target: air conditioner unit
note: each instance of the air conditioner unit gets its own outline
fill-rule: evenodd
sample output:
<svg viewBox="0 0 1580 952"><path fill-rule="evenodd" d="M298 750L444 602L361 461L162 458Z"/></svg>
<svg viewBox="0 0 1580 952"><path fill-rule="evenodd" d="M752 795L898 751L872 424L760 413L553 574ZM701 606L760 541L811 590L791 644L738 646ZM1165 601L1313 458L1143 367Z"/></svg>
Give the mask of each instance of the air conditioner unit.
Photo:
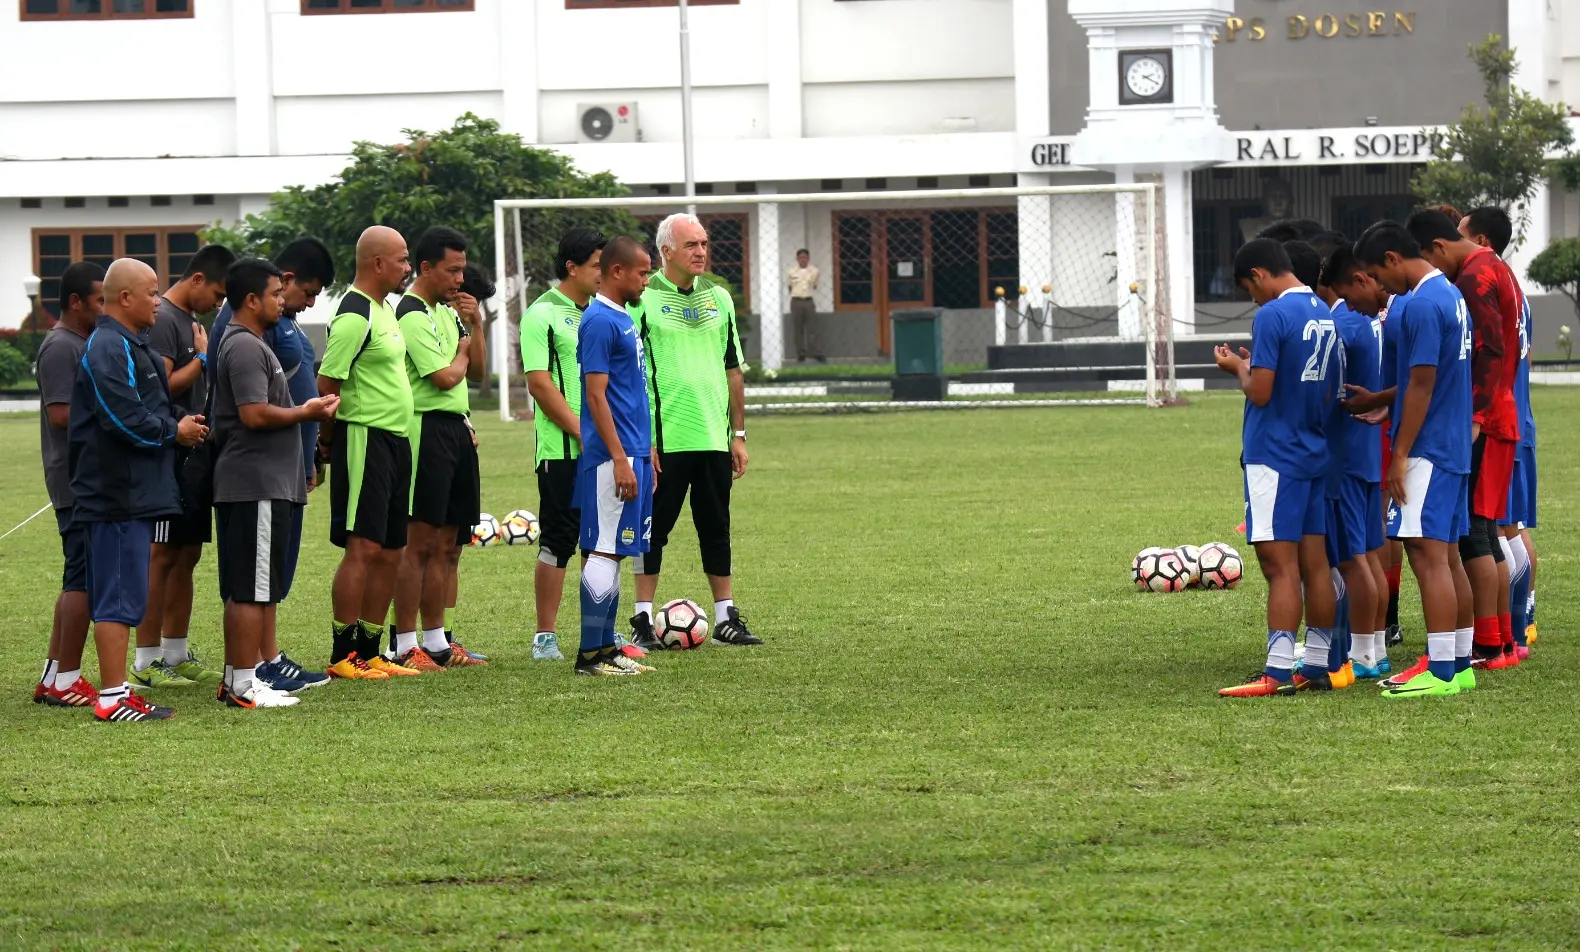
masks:
<svg viewBox="0 0 1580 952"><path fill-rule="evenodd" d="M637 103L605 103L601 104L578 104L577 142L637 142L641 140L637 120Z"/></svg>

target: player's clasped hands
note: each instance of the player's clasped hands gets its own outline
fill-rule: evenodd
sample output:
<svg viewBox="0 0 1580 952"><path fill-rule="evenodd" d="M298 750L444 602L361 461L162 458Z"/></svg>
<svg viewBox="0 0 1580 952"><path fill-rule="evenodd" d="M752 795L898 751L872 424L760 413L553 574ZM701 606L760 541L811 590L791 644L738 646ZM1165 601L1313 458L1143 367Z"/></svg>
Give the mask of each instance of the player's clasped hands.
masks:
<svg viewBox="0 0 1580 952"><path fill-rule="evenodd" d="M204 423L205 417L201 415L191 415L182 418L179 423L175 441L184 446L196 446L205 440L209 429Z"/></svg>
<svg viewBox="0 0 1580 952"><path fill-rule="evenodd" d="M1214 348L1215 362L1219 369L1229 374L1238 374L1242 363L1250 359L1250 352L1242 346L1239 350L1238 356L1227 344L1221 344Z"/></svg>
<svg viewBox="0 0 1580 952"><path fill-rule="evenodd" d="M327 422L332 421L340 403L340 396L332 394L311 399L302 405L308 420L319 422Z"/></svg>

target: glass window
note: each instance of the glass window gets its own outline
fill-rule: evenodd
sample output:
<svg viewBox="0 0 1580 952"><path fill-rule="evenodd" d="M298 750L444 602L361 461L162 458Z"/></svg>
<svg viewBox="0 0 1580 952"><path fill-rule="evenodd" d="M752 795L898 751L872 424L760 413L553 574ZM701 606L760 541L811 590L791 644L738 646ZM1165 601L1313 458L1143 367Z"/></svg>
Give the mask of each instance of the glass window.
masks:
<svg viewBox="0 0 1580 952"><path fill-rule="evenodd" d="M837 305L869 305L874 303L873 258L873 220L865 215L841 215L836 218Z"/></svg>
<svg viewBox="0 0 1580 952"><path fill-rule="evenodd" d="M469 11L474 9L474 0L302 0L300 11L304 14L418 12L453 11Z"/></svg>
<svg viewBox="0 0 1580 952"><path fill-rule="evenodd" d="M677 5L677 0L565 0L565 9L604 9L654 7L673 7ZM721 5L737 5L740 0L689 0L688 6Z"/></svg>
<svg viewBox="0 0 1580 952"><path fill-rule="evenodd" d="M112 19L116 18L129 19L191 17L194 0L22 0L21 19L26 20Z"/></svg>
<svg viewBox="0 0 1580 952"><path fill-rule="evenodd" d="M71 262L88 261L107 269L116 258L131 257L144 262L155 271L161 287L167 288L180 279L201 243L199 235L200 226L178 226L173 228L99 229L83 229L70 231L33 232L35 271L42 280L41 303L58 317L60 277Z"/></svg>

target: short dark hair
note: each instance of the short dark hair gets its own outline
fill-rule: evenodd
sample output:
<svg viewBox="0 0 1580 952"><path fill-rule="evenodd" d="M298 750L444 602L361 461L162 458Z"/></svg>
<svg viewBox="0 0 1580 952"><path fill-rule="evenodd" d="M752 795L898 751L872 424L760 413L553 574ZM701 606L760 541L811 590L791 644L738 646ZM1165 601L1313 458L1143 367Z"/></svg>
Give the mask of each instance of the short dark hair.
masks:
<svg viewBox="0 0 1580 952"><path fill-rule="evenodd" d="M313 237L301 237L290 242L273 260L282 271L291 273L298 283L315 281L326 287L334 284L335 266L328 248L322 241Z"/></svg>
<svg viewBox="0 0 1580 952"><path fill-rule="evenodd" d="M70 307L71 299L74 295L85 301L92 293L92 284L104 281L106 272L100 265L92 262L74 262L68 266L61 275L58 300L62 313Z"/></svg>
<svg viewBox="0 0 1580 952"><path fill-rule="evenodd" d="M261 298L266 291L270 277L283 279L284 271L274 263L265 258L251 257L238 260L230 267L226 276L226 297L233 310L240 310L248 295L256 295Z"/></svg>
<svg viewBox="0 0 1580 952"><path fill-rule="evenodd" d="M1455 242L1465 240L1458 230L1458 221L1436 207L1415 211L1406 222L1406 228L1420 247L1427 248L1435 241Z"/></svg>
<svg viewBox="0 0 1580 952"><path fill-rule="evenodd" d="M1392 220L1382 220L1368 227L1354 245L1353 250L1356 258L1365 265L1382 265L1386 252L1393 252L1403 259L1418 259L1422 257L1420 246L1404 225Z"/></svg>
<svg viewBox="0 0 1580 952"><path fill-rule="evenodd" d="M1457 225L1459 220L1465 216L1455 205L1445 203L1427 207L1440 212L1447 216Z"/></svg>
<svg viewBox="0 0 1580 952"><path fill-rule="evenodd" d="M1355 256L1351 246L1340 246L1329 255L1323 266L1320 279L1321 285L1330 288L1351 283L1358 274L1365 270Z"/></svg>
<svg viewBox="0 0 1580 952"><path fill-rule="evenodd" d="M559 243L554 264L554 271L556 278L563 280L568 277L568 262L579 266L584 265L589 261L593 254L604 249L609 239L601 233L590 228L578 227L569 230L562 237Z"/></svg>
<svg viewBox="0 0 1580 952"><path fill-rule="evenodd" d="M1493 251L1501 256L1512 240L1513 232L1512 222L1507 212L1501 207L1489 205L1473 209L1466 216L1469 220L1466 227L1471 235L1480 235L1486 238Z"/></svg>
<svg viewBox="0 0 1580 952"><path fill-rule="evenodd" d="M436 265L442 262L450 250L465 254L469 246L467 240L460 232L446 226L433 226L424 231L416 243L412 256L419 269L423 263Z"/></svg>
<svg viewBox="0 0 1580 952"><path fill-rule="evenodd" d="M810 256L810 251L806 248L799 248L796 253L797 256L804 254Z"/></svg>
<svg viewBox="0 0 1580 952"><path fill-rule="evenodd" d="M1290 269L1301 283L1314 289L1320 281L1322 262L1321 255L1311 244L1303 240L1292 240L1281 243L1290 261Z"/></svg>
<svg viewBox="0 0 1580 952"><path fill-rule="evenodd" d="M464 293L468 294L480 302L493 298L496 292L496 287L485 270L480 266L474 263L468 263L464 269L462 282L460 290Z"/></svg>
<svg viewBox="0 0 1580 952"><path fill-rule="evenodd" d="M1312 219L1282 219L1267 226L1258 233L1257 238L1267 238L1281 243L1293 240L1310 241L1312 237L1327 230L1324 225Z"/></svg>
<svg viewBox="0 0 1580 952"><path fill-rule="evenodd" d="M615 266L627 266L634 263L636 254L646 250L641 241L626 235L618 235L608 241L604 248L600 263L600 273L607 276Z"/></svg>
<svg viewBox="0 0 1580 952"><path fill-rule="evenodd" d="M1304 240L1312 246L1325 258L1330 255L1336 249L1340 247L1348 247L1351 243L1343 233L1335 230L1325 230Z"/></svg>
<svg viewBox="0 0 1580 952"><path fill-rule="evenodd" d="M1290 273L1292 266L1289 256L1283 244L1270 239L1258 238L1244 244L1236 252L1233 265L1233 278L1236 283L1250 278L1252 269L1259 268L1274 276Z"/></svg>
<svg viewBox="0 0 1580 952"><path fill-rule="evenodd" d="M225 282L228 270L236 260L236 254L223 245L210 244L202 247L193 255L180 280L186 280L197 274L202 274L206 282L217 283Z"/></svg>

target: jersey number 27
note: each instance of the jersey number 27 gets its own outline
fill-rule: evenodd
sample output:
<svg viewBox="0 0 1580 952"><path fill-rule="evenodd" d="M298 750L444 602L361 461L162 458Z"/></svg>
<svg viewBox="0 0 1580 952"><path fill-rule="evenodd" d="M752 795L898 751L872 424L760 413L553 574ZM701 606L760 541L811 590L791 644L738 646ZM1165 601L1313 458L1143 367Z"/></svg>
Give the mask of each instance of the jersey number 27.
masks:
<svg viewBox="0 0 1580 952"><path fill-rule="evenodd" d="M1302 337L1304 341L1315 341L1312 352L1306 363L1301 376L1302 382L1311 381L1322 381L1326 379L1330 359L1338 336L1334 322L1330 319L1312 319L1306 323Z"/></svg>

